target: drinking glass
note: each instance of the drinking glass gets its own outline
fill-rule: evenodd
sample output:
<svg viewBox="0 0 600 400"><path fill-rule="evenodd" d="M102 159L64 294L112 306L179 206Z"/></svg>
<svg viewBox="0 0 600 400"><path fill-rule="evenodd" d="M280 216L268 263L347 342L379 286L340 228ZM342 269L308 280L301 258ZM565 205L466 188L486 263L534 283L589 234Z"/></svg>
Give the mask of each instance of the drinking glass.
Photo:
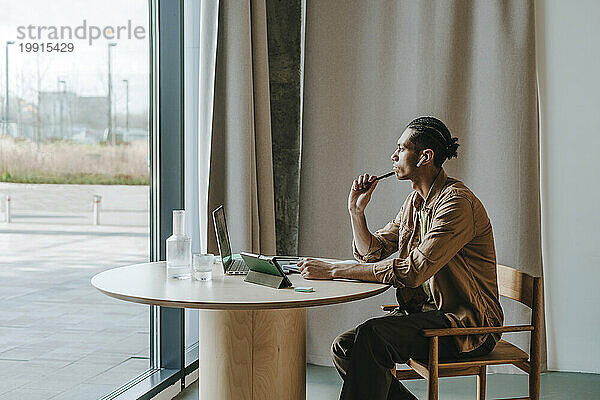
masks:
<svg viewBox="0 0 600 400"><path fill-rule="evenodd" d="M193 279L200 281L207 281L212 279L212 273L215 261L215 256L212 254L194 254L192 258L192 265Z"/></svg>

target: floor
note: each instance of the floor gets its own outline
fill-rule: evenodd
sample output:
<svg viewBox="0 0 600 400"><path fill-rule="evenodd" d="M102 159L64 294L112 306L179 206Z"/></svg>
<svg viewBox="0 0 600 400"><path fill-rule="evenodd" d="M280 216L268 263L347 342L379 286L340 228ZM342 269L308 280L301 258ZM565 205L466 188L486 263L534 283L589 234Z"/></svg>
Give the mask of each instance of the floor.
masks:
<svg viewBox="0 0 600 400"><path fill-rule="evenodd" d="M91 286L90 277L103 270L121 265L145 261L148 256L148 225L144 226L142 215L147 215L148 187L56 185L24 185L0 183L0 204L7 194L11 195L12 223L4 224L4 203L0 206L0 295L0 400L38 400L97 399L145 371L149 365L149 307L117 300L103 295ZM104 208L100 216L101 226L91 225L92 196L95 192L102 195Z"/></svg>
<svg viewBox="0 0 600 400"><path fill-rule="evenodd" d="M588 374L550 372L542 375L541 386L541 400L600 400L600 375ZM338 400L342 382L334 367L327 367L308 365L307 372L307 400ZM489 374L487 381L487 398L492 399L499 398L522 397L527 395L527 375ZM459 378L444 378L440 380L440 390L439 399L444 400L475 400L476 377L461 377ZM424 380L406 382L406 386L420 399L425 399L427 388ZM174 399L176 400L198 400L198 383L197 381Z"/></svg>

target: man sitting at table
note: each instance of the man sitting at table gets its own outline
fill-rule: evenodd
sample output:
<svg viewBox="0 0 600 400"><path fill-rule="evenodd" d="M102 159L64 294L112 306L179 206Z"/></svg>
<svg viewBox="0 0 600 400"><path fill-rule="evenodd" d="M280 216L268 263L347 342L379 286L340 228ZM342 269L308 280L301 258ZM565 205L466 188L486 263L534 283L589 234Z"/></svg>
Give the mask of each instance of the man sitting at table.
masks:
<svg viewBox="0 0 600 400"><path fill-rule="evenodd" d="M333 361L344 382L340 399L417 399L389 371L398 363L405 363L409 358L428 359L428 339L421 335L420 330L431 328L502 326L503 312L499 301L496 271L496 259L492 227L483 204L461 181L448 177L442 167L444 160L457 156L458 144L442 121L432 117L420 117L409 123L397 143L397 148L391 157L397 180L411 180L414 191L408 196L396 217L383 228L372 234L368 229L364 211L377 185L375 177L365 173L353 181L348 200L348 208L352 222L354 255L359 264L333 264L309 258L299 261L300 272L307 279L324 279L347 278L395 285L399 307L388 315L371 319L336 338L331 349ZM490 353L501 336L494 334L439 338L439 360L480 355ZM398 257L384 260L398 250Z"/></svg>

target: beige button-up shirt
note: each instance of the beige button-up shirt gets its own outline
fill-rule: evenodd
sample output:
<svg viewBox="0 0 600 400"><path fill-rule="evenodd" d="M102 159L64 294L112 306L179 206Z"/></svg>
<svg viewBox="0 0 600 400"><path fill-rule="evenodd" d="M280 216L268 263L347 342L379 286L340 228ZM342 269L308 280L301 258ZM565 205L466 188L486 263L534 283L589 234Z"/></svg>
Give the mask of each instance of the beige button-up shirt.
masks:
<svg viewBox="0 0 600 400"><path fill-rule="evenodd" d="M499 300L496 270L496 257L492 227L483 204L463 183L446 175L445 171L441 169L424 201L419 193L414 191L408 196L396 217L383 228L374 233L374 239L367 254L361 256L353 243L355 257L359 262L372 263L374 275L378 281L394 285L401 291L403 287L416 288L428 279L437 309L445 313L454 327L503 326L503 313ZM455 337L460 352L467 352L479 347L487 338L486 334ZM422 208L429 214L430 228L420 242L420 231L419 212ZM397 258L385 259L397 251Z"/></svg>

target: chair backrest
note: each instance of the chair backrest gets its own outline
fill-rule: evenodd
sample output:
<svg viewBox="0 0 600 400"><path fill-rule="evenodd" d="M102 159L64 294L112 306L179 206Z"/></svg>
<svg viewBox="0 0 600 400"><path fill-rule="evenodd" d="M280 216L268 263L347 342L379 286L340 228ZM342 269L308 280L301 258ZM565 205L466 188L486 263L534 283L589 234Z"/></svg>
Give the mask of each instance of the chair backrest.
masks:
<svg viewBox="0 0 600 400"><path fill-rule="evenodd" d="M502 296L510 298L524 304L533 309L536 307L535 301L539 299L540 293L535 293L540 290L538 289L540 282L538 282L541 278L534 277L526 273L507 266L497 264L497 274L499 293Z"/></svg>
<svg viewBox="0 0 600 400"><path fill-rule="evenodd" d="M541 340L542 300L542 278L533 276L513 268L502 265L497 265L497 275L499 291L500 295L516 300L530 307L532 311L531 316L531 324L533 328L530 339L529 361L521 365L513 364L529 373L529 398L534 399L539 399L541 363Z"/></svg>

